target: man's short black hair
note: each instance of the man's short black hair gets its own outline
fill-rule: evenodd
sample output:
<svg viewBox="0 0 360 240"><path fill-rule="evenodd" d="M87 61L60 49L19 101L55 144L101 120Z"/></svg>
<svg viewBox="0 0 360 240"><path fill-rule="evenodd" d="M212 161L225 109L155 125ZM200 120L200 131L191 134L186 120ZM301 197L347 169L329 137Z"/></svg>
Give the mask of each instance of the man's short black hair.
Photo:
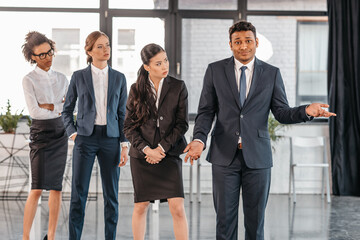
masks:
<svg viewBox="0 0 360 240"><path fill-rule="evenodd" d="M231 37L234 32L243 31L252 31L254 35L254 36L256 40L256 29L252 24L252 23L244 21L239 21L235 23L229 28L229 37L231 42Z"/></svg>

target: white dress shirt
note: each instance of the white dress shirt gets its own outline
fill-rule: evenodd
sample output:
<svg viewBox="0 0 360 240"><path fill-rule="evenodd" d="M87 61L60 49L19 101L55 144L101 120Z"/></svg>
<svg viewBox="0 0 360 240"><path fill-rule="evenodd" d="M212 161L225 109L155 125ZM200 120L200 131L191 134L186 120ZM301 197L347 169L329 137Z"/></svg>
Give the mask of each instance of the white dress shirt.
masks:
<svg viewBox="0 0 360 240"><path fill-rule="evenodd" d="M234 59L235 62L234 67L235 72L237 87L238 85L238 89L240 92L240 83L241 69L239 69L243 66L244 66L248 67L245 69L246 83L246 98L247 98L251 85L254 67L254 63L255 59L254 57L249 63L245 64L243 64L235 58ZM242 142L241 136L239 136L238 144Z"/></svg>
<svg viewBox="0 0 360 240"><path fill-rule="evenodd" d="M107 106L108 84L108 71L109 69L107 65L104 69L100 69L91 64L91 70L92 74L93 84L95 99L95 106L96 112L95 121L94 125L103 125L101 126L107 125ZM128 147L128 142L121 142L121 147Z"/></svg>
<svg viewBox="0 0 360 240"><path fill-rule="evenodd" d="M95 125L106 125L107 123L106 117L107 115L106 108L107 110L107 104L108 82L108 67L107 65L104 69L100 69L91 64L91 70L93 82L94 91L95 99L95 106L96 110Z"/></svg>
<svg viewBox="0 0 360 240"><path fill-rule="evenodd" d="M25 99L29 112L30 117L34 119L44 120L47 119L52 119L60 117L63 107L63 101L66 95L68 87L68 81L65 75L61 73L51 70L47 71L47 72L36 66L34 70L29 73L24 77L22 82ZM54 104L54 110L52 111L39 107L39 104Z"/></svg>
<svg viewBox="0 0 360 240"><path fill-rule="evenodd" d="M156 98L156 107L158 110L160 95L161 97L161 92L163 84L163 80L165 79L161 79L159 83L158 89L157 92L155 86L153 82L150 78L149 76L149 81L152 87L153 93L155 94ZM159 127L159 119L157 119L157 127Z"/></svg>
<svg viewBox="0 0 360 240"><path fill-rule="evenodd" d="M249 92L252 80L253 73L254 69L254 64L255 58L245 65L243 64L235 58L234 57L235 62L234 67L236 79L237 86L239 91L240 91L240 80L241 72L240 68L243 66L245 66L247 67L245 71L246 81L246 97L247 97Z"/></svg>
<svg viewBox="0 0 360 240"><path fill-rule="evenodd" d="M254 58L248 63L247 64L243 64L234 57L234 63L235 61L234 67L236 82L238 89L239 92L240 90L240 80L241 72L240 68L243 66L245 66L247 67L245 71L246 81L246 97L248 96L252 81L252 79L254 68L254 64L255 58ZM204 147L206 145L199 139L194 139L194 141L198 141L202 143L203 143ZM243 142L242 141L240 135L238 142L239 143Z"/></svg>

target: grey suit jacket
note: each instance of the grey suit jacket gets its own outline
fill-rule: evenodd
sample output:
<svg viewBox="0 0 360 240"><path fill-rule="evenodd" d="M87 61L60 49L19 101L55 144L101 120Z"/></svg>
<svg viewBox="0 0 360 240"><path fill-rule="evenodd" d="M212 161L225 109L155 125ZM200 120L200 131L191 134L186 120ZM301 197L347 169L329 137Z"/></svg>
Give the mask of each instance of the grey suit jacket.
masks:
<svg viewBox="0 0 360 240"><path fill-rule="evenodd" d="M92 134L94 126L96 113L95 102L95 97L91 69L91 64L87 68L74 72L72 76L68 90L63 108L62 116L67 133L69 136L75 132L80 135L89 136ZM109 65L108 80L107 109L107 137L118 137L121 142L127 141L123 132L123 126L124 122L127 96L126 78L123 74L113 69ZM78 110L75 124L73 114L76 102L78 100Z"/></svg>
<svg viewBox="0 0 360 240"><path fill-rule="evenodd" d="M258 169L272 167L272 156L269 133L268 132L268 117L270 109L279 122L287 124L308 121L309 119L306 115L305 106L290 108L288 103L282 78L279 69L255 58L253 78L251 86L243 107L240 106L239 94L235 78L234 65L234 58L232 57L220 61L209 64L205 74L197 115L195 121L194 133L193 134L194 139L199 139L206 143L207 137L212 125L213 120L216 115L216 120L214 128L211 134L211 143L207 160L212 163L225 166L230 165L236 153L239 136L240 134L242 138L243 150L242 150L245 162L247 167Z"/></svg>

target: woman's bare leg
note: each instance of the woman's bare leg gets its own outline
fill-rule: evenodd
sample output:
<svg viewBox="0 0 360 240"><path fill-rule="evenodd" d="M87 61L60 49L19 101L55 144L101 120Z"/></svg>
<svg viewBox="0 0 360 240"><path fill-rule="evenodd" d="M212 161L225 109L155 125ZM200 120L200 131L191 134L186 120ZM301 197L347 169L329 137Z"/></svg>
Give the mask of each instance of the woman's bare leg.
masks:
<svg viewBox="0 0 360 240"><path fill-rule="evenodd" d="M38 204L38 201L42 193L42 189L32 189L29 194L26 202L24 211L23 228L23 240L28 240L33 221L35 216Z"/></svg>
<svg viewBox="0 0 360 240"><path fill-rule="evenodd" d="M132 228L134 240L143 240L145 236L146 225L146 221L147 211L149 206L149 202L142 202L138 203L135 203L132 217Z"/></svg>
<svg viewBox="0 0 360 240"><path fill-rule="evenodd" d="M184 206L184 198L170 198L169 200L168 198L169 207L173 220L174 233L175 235L176 240L188 240L188 225L185 211Z"/></svg>

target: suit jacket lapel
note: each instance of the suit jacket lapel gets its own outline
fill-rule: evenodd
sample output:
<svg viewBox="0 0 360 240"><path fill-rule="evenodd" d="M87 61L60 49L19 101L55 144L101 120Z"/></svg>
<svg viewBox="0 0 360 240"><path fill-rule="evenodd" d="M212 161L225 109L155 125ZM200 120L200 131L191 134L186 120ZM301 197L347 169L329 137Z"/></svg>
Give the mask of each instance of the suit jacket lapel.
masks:
<svg viewBox="0 0 360 240"><path fill-rule="evenodd" d="M234 66L234 59L232 56L225 67L225 72L227 79L228 82L237 104L240 109L241 109L238 87L236 83L236 80Z"/></svg>
<svg viewBox="0 0 360 240"><path fill-rule="evenodd" d="M168 75L164 80L163 85L161 91L159 102L159 104L158 108L160 108L161 105L164 100L165 97L168 92L168 91L170 88L170 79Z"/></svg>
<svg viewBox="0 0 360 240"><path fill-rule="evenodd" d="M94 101L95 104L95 99L93 83L92 75L91 70L91 65L89 65L85 70L83 74L84 79L86 86L87 86L93 101Z"/></svg>
<svg viewBox="0 0 360 240"><path fill-rule="evenodd" d="M107 103L109 104L112 94L113 91L115 87L115 75L113 70L109 65L108 70L108 88L107 99Z"/></svg>
<svg viewBox="0 0 360 240"><path fill-rule="evenodd" d="M256 57L255 59L254 66L254 70L251 84L250 88L249 93L244 103L244 106L249 102L251 98L254 94L256 88L259 83L259 78L260 80L263 70L261 63Z"/></svg>

